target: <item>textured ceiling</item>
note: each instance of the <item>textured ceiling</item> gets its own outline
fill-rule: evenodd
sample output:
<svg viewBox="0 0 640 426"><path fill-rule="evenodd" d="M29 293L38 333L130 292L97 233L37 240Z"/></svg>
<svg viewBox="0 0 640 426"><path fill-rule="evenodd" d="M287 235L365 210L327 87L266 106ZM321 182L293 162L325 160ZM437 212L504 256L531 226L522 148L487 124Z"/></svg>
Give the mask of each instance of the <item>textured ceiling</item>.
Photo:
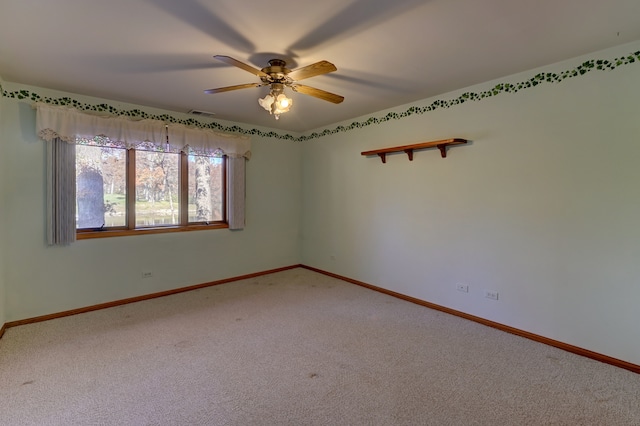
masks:
<svg viewBox="0 0 640 426"><path fill-rule="evenodd" d="M194 109L216 113L215 118L297 132L303 132L475 84L627 42L640 40L640 0L542 0L525 2L510 0L241 0L55 0L0 0L0 77L8 81L183 112ZM291 110L277 121L258 105L257 98L268 93L265 87L207 95L203 89L256 82L258 77L215 60L212 55L227 55L262 69L270 58L285 58L293 69L325 59L337 65L337 72L304 80L304 84L345 96L345 102L337 105L301 94L288 92L295 102Z"/></svg>

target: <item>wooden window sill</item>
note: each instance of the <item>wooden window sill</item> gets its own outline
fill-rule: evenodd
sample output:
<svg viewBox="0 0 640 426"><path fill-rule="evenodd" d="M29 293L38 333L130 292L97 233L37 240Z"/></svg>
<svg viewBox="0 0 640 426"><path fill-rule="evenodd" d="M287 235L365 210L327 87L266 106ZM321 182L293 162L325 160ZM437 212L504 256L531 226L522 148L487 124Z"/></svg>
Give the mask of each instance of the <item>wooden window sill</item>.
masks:
<svg viewBox="0 0 640 426"><path fill-rule="evenodd" d="M183 232L198 231L218 229L224 229L228 228L228 223L215 223L210 225L200 224L196 224L184 226L171 226L155 227L131 229L110 229L98 231L78 231L76 235L77 240L100 238L118 237L125 236L142 235L166 233Z"/></svg>

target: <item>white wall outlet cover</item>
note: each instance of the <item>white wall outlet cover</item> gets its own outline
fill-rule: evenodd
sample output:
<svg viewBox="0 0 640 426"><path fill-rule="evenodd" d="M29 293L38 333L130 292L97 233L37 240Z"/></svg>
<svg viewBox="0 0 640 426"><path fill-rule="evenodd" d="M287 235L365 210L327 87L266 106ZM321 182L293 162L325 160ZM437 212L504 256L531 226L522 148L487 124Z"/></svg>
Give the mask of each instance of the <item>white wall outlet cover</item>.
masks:
<svg viewBox="0 0 640 426"><path fill-rule="evenodd" d="M485 297L493 300L497 300L499 299L499 295L497 291L487 290L485 290Z"/></svg>

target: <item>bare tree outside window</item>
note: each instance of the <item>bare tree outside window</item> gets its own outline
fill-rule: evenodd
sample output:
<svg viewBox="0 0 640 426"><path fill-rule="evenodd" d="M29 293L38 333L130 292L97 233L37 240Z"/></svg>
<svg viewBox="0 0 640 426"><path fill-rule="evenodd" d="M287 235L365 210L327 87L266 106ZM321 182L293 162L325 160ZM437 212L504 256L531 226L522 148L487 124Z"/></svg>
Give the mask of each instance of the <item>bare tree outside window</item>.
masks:
<svg viewBox="0 0 640 426"><path fill-rule="evenodd" d="M209 222L223 220L223 205L222 201L223 195L223 158L200 156L189 156L189 222Z"/></svg>

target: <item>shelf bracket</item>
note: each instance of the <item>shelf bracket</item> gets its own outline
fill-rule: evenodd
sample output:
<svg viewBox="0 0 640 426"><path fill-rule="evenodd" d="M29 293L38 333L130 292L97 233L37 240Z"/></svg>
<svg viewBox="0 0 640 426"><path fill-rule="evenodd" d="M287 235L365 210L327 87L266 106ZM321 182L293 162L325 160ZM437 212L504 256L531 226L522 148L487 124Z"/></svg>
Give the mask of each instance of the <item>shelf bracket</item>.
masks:
<svg viewBox="0 0 640 426"><path fill-rule="evenodd" d="M381 158L382 162L382 163L386 163L386 153L378 153L377 155Z"/></svg>
<svg viewBox="0 0 640 426"><path fill-rule="evenodd" d="M413 149L406 149L403 151L407 154L410 161L413 161Z"/></svg>
<svg viewBox="0 0 640 426"><path fill-rule="evenodd" d="M445 144L441 144L437 145L437 147L440 151L441 155L442 158L446 158L446 149L447 145Z"/></svg>

